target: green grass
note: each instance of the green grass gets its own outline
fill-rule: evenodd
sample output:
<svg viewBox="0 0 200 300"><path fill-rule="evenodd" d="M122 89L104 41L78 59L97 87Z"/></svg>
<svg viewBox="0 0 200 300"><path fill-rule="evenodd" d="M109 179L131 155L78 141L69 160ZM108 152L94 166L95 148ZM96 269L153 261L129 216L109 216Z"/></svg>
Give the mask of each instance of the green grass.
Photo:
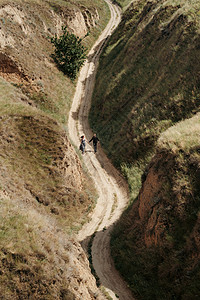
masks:
<svg viewBox="0 0 200 300"><path fill-rule="evenodd" d="M199 165L200 159L199 146L200 148L199 131L199 113L193 118L183 121L172 127L162 134L158 141L156 150L157 154L149 167L152 170L145 175L150 179L150 174L159 173L159 183L154 181L154 186L161 184L162 188L152 194L147 189L151 187L144 185L139 198L146 197L147 201L146 205L150 207L148 214L143 220L137 215L142 208L136 208L139 205L138 198L134 205L128 208L115 228L111 240L111 247L116 266L120 271L128 283L136 297L139 299L183 299L198 298L200 294L198 281L200 272L198 264L198 259L195 254L198 247L193 237L198 235L199 225L200 197L200 188L198 183L200 178ZM189 129L190 134L187 134Z"/></svg>
<svg viewBox="0 0 200 300"><path fill-rule="evenodd" d="M172 151L177 152L178 150L183 148L185 152L189 152L192 148L194 149L199 147L200 139L200 117L199 112L197 115L190 119L180 122L174 126L165 131L159 139L158 142L159 147L172 149Z"/></svg>
<svg viewBox="0 0 200 300"><path fill-rule="evenodd" d="M122 8L123 11L125 11L129 5L130 5L132 1L128 0L114 0L114 4L115 3Z"/></svg>
<svg viewBox="0 0 200 300"><path fill-rule="evenodd" d="M148 161L149 153L153 154L155 144L161 133L180 120L190 117L199 110L198 75L199 65L196 60L199 55L198 38L198 16L194 14L193 21L185 19L185 15L189 16L192 8L196 9L198 1L189 6L187 2L179 1L180 9L177 3L168 1L156 11L153 21L147 23L148 17L156 6L159 7L160 3L154 5L145 1L136 2L126 11L118 28L111 38L101 57L89 119L93 130L97 132L105 151L119 169L125 165L134 166L138 160ZM140 19L140 26L148 24L140 33L137 24ZM178 22L176 11L185 12ZM168 38L167 32L169 24L173 24ZM140 172L144 170L143 163ZM187 22L191 22L189 27Z"/></svg>
<svg viewBox="0 0 200 300"><path fill-rule="evenodd" d="M121 23L109 41L101 56L89 119L92 128L97 133L106 152L113 162L123 173L129 184L131 195L130 205L115 228L112 238L112 253L117 267L124 277L138 299L190 299L200 295L198 287L199 269L196 257L197 244L192 248L193 241L192 236L196 234L199 228L197 219L199 214L199 140L199 110L200 106L199 83L199 74L200 66L198 62L199 53L199 9L200 1L172 1L135 1L124 14ZM143 205L148 208L145 219L142 219L142 213Z"/></svg>
<svg viewBox="0 0 200 300"><path fill-rule="evenodd" d="M23 253L24 249L24 247L28 247L28 245L22 242L28 239L32 239L27 231L27 229L24 225L27 221L25 217L24 216L19 214L17 216L16 212L13 214L11 209L3 203L4 201L5 200L1 199L1 208L2 210L0 218L1 222L0 235L1 247L5 248L8 246L14 250ZM21 237L23 237L23 240L21 240Z"/></svg>
<svg viewBox="0 0 200 300"><path fill-rule="evenodd" d="M137 162L138 163L126 165L128 164L123 164L121 165L121 169L122 173L127 180L129 185L130 193L130 203L135 200L138 194L141 187L141 177L144 171L145 165L144 163L140 163L139 161Z"/></svg>

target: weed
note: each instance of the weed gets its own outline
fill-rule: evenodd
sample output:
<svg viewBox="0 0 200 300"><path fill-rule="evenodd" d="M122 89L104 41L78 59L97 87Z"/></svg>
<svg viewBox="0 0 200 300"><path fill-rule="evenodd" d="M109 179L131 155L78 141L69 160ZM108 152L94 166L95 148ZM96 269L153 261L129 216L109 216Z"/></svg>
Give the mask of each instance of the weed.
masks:
<svg viewBox="0 0 200 300"><path fill-rule="evenodd" d="M117 197L116 193L114 193L113 196L113 202L111 210L111 213L110 218L112 214L115 210L116 209L118 200Z"/></svg>
<svg viewBox="0 0 200 300"><path fill-rule="evenodd" d="M110 295L109 297L109 293L106 291L105 287L101 286L100 285L100 289L105 296L107 300L112 300L113 299Z"/></svg>

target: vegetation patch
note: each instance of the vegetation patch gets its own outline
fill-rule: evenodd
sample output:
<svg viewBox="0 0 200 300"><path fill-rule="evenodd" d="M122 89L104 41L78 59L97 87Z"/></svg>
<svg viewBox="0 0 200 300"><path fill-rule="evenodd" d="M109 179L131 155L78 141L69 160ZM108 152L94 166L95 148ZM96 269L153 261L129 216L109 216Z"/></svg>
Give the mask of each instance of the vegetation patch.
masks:
<svg viewBox="0 0 200 300"><path fill-rule="evenodd" d="M1 52L0 59L1 63L0 72L0 131L1 135L0 150L0 199L0 292L2 299L74 299L79 292L72 289L75 285L79 287L82 279L79 273L79 259L84 266L83 254L74 240L70 236L77 232L87 219L88 214L95 204L96 198L96 191L92 186L87 173L82 169L81 162L69 141L67 135L67 119L75 88L75 84L58 69L51 56L53 46L48 37L59 33L70 17L72 12L77 11L84 14L86 10L91 12L91 16L95 15L96 19L88 16L91 22L90 35L84 39L84 47L90 48L108 21L109 15L107 5L96 0L66 1L59 0L45 1L14 1L5 0L0 7L1 20Z"/></svg>
<svg viewBox="0 0 200 300"><path fill-rule="evenodd" d="M99 136L107 154L118 168L125 170L127 166L131 169L139 165L140 173L144 171L154 152L155 144L161 133L181 120L190 117L199 110L199 66L196 62L199 54L199 35L198 30L199 20L196 2L189 5L182 1L161 3L153 1L135 1L123 15L122 21L105 48L101 57L96 82L89 119L92 127ZM133 182L138 180L130 178L129 182ZM193 14L190 13L193 6ZM133 185L130 190L134 191ZM132 171L128 172L132 176Z"/></svg>
<svg viewBox="0 0 200 300"><path fill-rule="evenodd" d="M97 286L100 286L100 280L94 268L92 258L92 244L96 234L96 232L94 232L92 236L90 238L88 245L88 259L90 264L90 268L92 273L94 276L96 280Z"/></svg>
<svg viewBox="0 0 200 300"><path fill-rule="evenodd" d="M97 133L106 152L113 162L124 174L130 185L132 203L122 217L113 233L112 242L112 253L117 267L129 284L137 299L193 299L198 298L200 294L198 284L199 276L198 243L199 213L199 188L196 184L199 180L199 116L192 118L199 110L199 82L200 66L198 62L199 52L199 1L147 1L134 1L125 12L119 26L110 39L101 56L89 119L93 130Z"/></svg>
<svg viewBox="0 0 200 300"><path fill-rule="evenodd" d="M63 73L73 80L75 79L81 67L84 63L86 59L86 49L82 44L82 39L78 37L77 37L72 33L68 32L66 27L62 27L63 32L61 36L59 37L55 37L51 38L51 43L54 44L55 48L55 53L54 51L53 57L58 66Z"/></svg>
<svg viewBox="0 0 200 300"><path fill-rule="evenodd" d="M133 205L124 215L115 229L111 240L112 254L115 260L116 266L120 271L128 282L132 290L138 299L184 299L197 298L200 296L199 283L200 273L198 253L199 251L199 231L200 191L199 187L200 171L200 144L199 140L200 124L199 114L190 119L179 123L162 134L158 142L156 154L148 168L146 177L143 175L143 185L138 198ZM152 178L153 174L157 174L157 181ZM189 136L188 132L188 128L192 128ZM150 189L150 183L155 188ZM142 207L144 202L146 208Z"/></svg>
<svg viewBox="0 0 200 300"><path fill-rule="evenodd" d="M1 191L1 197L0 204L1 208L0 243L0 264L1 268L0 281L0 292L4 299L9 299L13 297L16 299L26 298L49 299L55 299L55 297L59 297L65 280L60 271L62 269L62 273L67 275L67 267L69 263L69 254L65 249L65 256L64 251L65 244L59 242L58 235L46 217L41 215L32 208L28 210L22 206L20 202L16 201L14 206L12 200ZM57 254L54 250L57 249Z"/></svg>

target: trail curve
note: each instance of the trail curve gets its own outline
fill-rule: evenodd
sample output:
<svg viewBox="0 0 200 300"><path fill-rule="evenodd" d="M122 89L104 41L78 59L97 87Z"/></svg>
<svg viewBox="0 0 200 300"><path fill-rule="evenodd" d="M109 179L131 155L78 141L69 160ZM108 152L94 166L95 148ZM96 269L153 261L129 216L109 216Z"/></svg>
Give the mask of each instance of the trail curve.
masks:
<svg viewBox="0 0 200 300"><path fill-rule="evenodd" d="M85 224L78 234L77 237L84 247L87 243L91 236L95 233L92 246L92 260L94 268L99 278L101 283L105 288L113 300L134 300L132 295L126 284L122 279L120 275L116 270L110 254L110 233L114 224L119 218L128 203L128 188L126 183L118 171L112 165L100 147L98 149L98 153L94 154L91 146L87 143L86 148L86 152L83 158L85 164L90 174L93 179L99 196L95 207L90 216L89 222ZM89 126L88 118L91 102L92 93L94 86L96 71L100 54L103 47L106 41L120 22L121 17L119 8L113 4L109 0L105 0L110 8L111 16L110 20L105 29L88 54L88 58L85 63L80 72L74 97L68 120L68 124L69 136L71 140L75 145L79 146L79 138L83 133L88 141L93 134Z"/></svg>

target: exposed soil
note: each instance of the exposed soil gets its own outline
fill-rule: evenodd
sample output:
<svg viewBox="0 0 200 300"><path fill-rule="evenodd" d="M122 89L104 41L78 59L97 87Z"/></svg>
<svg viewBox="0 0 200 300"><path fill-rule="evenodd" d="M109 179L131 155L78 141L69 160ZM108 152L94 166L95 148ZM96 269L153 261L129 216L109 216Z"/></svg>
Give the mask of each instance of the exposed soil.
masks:
<svg viewBox="0 0 200 300"><path fill-rule="evenodd" d="M0 145L0 299L6 300L15 299L88 299L102 299L90 270L88 260L79 243L67 233L77 229L81 222L85 222L86 217L94 200L94 188L88 187L87 180L81 166L80 161L69 141L63 126L70 105L74 87L70 80L62 75L56 67L51 57L52 47L48 37L60 32L62 24L67 24L76 35L84 35L99 19L98 27L103 26L101 15L104 8L98 7L99 16L92 1L88 1L87 13L84 9L79 9L76 2L66 16L51 8L46 1L15 1L5 0L0 3L0 131L1 138ZM90 41L96 39L91 32ZM87 14L87 27L84 23ZM81 29L79 33L77 23ZM89 16L90 6L92 11ZM84 11L84 17L80 17Z"/></svg>
<svg viewBox="0 0 200 300"><path fill-rule="evenodd" d="M92 260L95 271L101 282L113 299L128 300L134 299L126 284L115 269L110 253L110 235L113 225L118 219L128 203L128 187L124 180L118 172L112 165L100 147L95 155L92 146L87 142L86 151L83 160L89 171L89 172L95 183L99 196L96 206L90 217L90 221L84 225L78 235L78 239L82 244L83 248L86 249L91 236L95 233L92 246ZM93 135L88 123L88 113L89 113L91 97L94 85L96 70L99 56L104 45L109 36L119 23L120 19L120 13L119 9L108 1L106 1L110 7L111 15L110 21L102 34L89 53L87 61L81 71L69 117L69 131L70 137L75 145L79 146L79 138L83 133L86 137L88 142Z"/></svg>

